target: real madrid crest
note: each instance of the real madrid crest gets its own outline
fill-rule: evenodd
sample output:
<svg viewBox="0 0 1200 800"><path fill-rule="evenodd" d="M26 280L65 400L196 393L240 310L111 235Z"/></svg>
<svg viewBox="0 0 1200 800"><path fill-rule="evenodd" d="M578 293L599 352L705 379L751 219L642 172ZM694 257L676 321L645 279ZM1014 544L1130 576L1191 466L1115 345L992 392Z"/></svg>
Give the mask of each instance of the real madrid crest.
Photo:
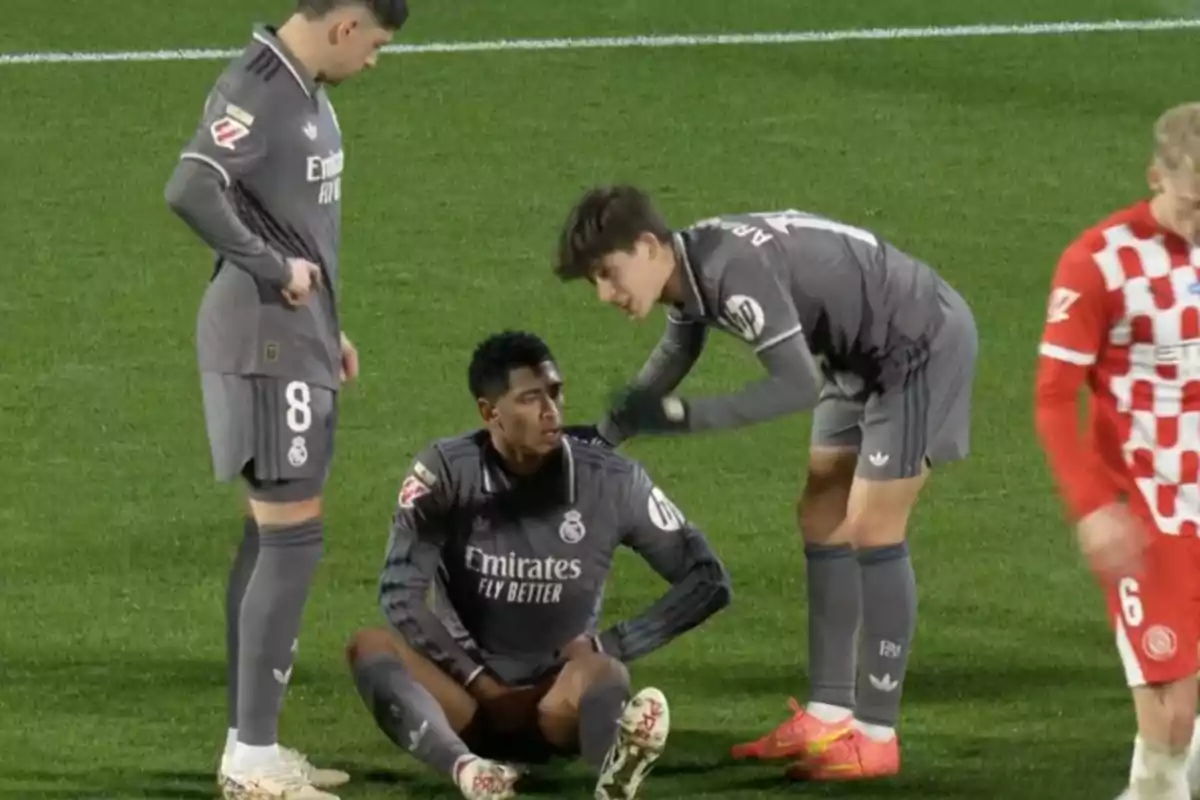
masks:
<svg viewBox="0 0 1200 800"><path fill-rule="evenodd" d="M582 521L580 512L574 510L570 510L565 513L563 522L560 524L559 531L560 538L565 542L569 544L575 544L582 540L586 534L586 529Z"/></svg>
<svg viewBox="0 0 1200 800"><path fill-rule="evenodd" d="M290 447L287 453L287 458L290 465L296 468L303 466L307 462L308 454L304 437L298 436L293 439Z"/></svg>

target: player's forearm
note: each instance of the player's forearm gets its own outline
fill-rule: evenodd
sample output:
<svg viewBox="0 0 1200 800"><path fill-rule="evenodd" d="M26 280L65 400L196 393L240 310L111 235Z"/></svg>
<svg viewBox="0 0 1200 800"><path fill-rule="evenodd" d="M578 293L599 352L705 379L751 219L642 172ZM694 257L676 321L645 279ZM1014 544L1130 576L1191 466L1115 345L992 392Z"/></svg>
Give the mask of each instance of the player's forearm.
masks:
<svg viewBox="0 0 1200 800"><path fill-rule="evenodd" d="M434 664L459 682L465 685L477 676L482 667L453 637L442 622L426 604L422 593L385 586L381 594L381 605L385 615L393 627L409 645L423 654Z"/></svg>
<svg viewBox="0 0 1200 800"><path fill-rule="evenodd" d="M1102 460L1082 439L1079 433L1077 387L1057 384L1043 377L1039 382L1036 400L1035 423L1038 436L1056 484L1073 519L1080 519L1095 510L1116 500L1120 494Z"/></svg>
<svg viewBox="0 0 1200 800"><path fill-rule="evenodd" d="M671 319L662 337L649 356L633 382L637 386L653 390L655 394L664 395L674 390L691 371L703 350L707 335L703 324L678 321ZM625 438L624 434L609 417L604 417L598 427L599 434L612 444L618 444Z"/></svg>
<svg viewBox="0 0 1200 800"><path fill-rule="evenodd" d="M607 653L627 663L651 653L688 631L696 627L731 603L732 591L729 573L706 545L691 547L691 562L663 596L642 614L630 620L622 622L603 632L599 638L601 648Z"/></svg>
<svg viewBox="0 0 1200 800"><path fill-rule="evenodd" d="M820 393L821 373L812 356L801 342L791 340L780 343L759 355L769 373L768 377L754 382L737 392L719 396L689 400L688 429L694 432L727 429L759 423L812 408L816 405Z"/></svg>
<svg viewBox="0 0 1200 800"><path fill-rule="evenodd" d="M165 189L165 198L170 208L207 244L221 257L266 283L281 287L286 286L290 280L290 271L284 258L269 247L263 239L251 232L238 217L228 199L220 176L214 169L193 159L184 158L180 160Z"/></svg>
<svg viewBox="0 0 1200 800"><path fill-rule="evenodd" d="M672 320L635 379L635 385L653 390L658 394L667 394L674 390L688 374L702 353L706 338L705 328L702 324Z"/></svg>

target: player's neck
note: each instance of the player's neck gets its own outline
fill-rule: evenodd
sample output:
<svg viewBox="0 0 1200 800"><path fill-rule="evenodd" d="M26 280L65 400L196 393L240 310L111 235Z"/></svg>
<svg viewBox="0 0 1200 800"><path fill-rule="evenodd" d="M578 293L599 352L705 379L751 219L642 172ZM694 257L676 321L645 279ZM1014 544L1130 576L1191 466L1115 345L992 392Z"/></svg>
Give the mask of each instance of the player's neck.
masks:
<svg viewBox="0 0 1200 800"><path fill-rule="evenodd" d="M302 14L295 14L278 28L276 36L292 55L314 80L319 80L321 73L317 30L312 22L308 21Z"/></svg>
<svg viewBox="0 0 1200 800"><path fill-rule="evenodd" d="M496 436L492 436L491 443L505 469L516 475L523 476L535 473L545 464L547 456L543 454L526 451L515 447Z"/></svg>
<svg viewBox="0 0 1200 800"><path fill-rule="evenodd" d="M683 264L677 254L672 253L672 267L663 287L659 302L666 305L681 305L684 300L684 287Z"/></svg>

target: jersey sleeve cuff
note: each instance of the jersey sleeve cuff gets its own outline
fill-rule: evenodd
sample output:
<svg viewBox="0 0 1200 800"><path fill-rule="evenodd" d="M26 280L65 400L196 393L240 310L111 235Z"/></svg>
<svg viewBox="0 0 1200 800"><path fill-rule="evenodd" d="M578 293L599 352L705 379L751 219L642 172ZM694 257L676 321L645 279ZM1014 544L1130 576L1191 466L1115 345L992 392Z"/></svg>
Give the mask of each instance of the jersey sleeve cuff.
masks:
<svg viewBox="0 0 1200 800"><path fill-rule="evenodd" d="M1039 354L1043 356L1074 365L1086 367L1094 364L1096 360L1096 353L1086 353L1051 343L1043 342L1039 348Z"/></svg>

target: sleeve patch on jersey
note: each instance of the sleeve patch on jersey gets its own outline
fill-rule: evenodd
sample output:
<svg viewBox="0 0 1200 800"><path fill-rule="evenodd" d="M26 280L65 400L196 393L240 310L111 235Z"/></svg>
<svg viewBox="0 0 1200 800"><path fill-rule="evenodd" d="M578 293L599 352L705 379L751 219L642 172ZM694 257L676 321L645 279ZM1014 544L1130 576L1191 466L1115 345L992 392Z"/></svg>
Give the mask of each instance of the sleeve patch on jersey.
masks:
<svg viewBox="0 0 1200 800"><path fill-rule="evenodd" d="M251 113L234 104L230 103L226 106L225 113L229 116L248 127L253 125L255 118Z"/></svg>
<svg viewBox="0 0 1200 800"><path fill-rule="evenodd" d="M665 494L659 487L653 487L648 498L648 513L653 524L661 530L669 532L679 530L685 522L684 515Z"/></svg>
<svg viewBox="0 0 1200 800"><path fill-rule="evenodd" d="M412 471L419 480L431 488L437 484L438 480L436 474L419 461L414 463Z"/></svg>
<svg viewBox="0 0 1200 800"><path fill-rule="evenodd" d="M1081 296L1079 292L1066 288L1055 288L1051 294L1048 306L1047 322L1051 324L1068 321L1069 317L1069 309Z"/></svg>
<svg viewBox="0 0 1200 800"><path fill-rule="evenodd" d="M1039 347L1040 355L1075 365L1087 367L1093 365L1096 361L1096 355L1084 353L1050 343L1042 342Z"/></svg>
<svg viewBox="0 0 1200 800"><path fill-rule="evenodd" d="M247 125L231 116L226 115L213 122L209 129L214 143L219 147L232 151L236 142L248 136L250 131Z"/></svg>
<svg viewBox="0 0 1200 800"><path fill-rule="evenodd" d="M413 474L406 477L403 483L398 496L398 503L401 508L406 509L412 509L416 501L420 498L427 495L431 492L431 487L420 479L417 475Z"/></svg>
<svg viewBox="0 0 1200 800"><path fill-rule="evenodd" d="M765 316L761 305L754 299L745 295L732 295L725 301L723 310L720 317L723 324L750 343L757 340L762 333L765 325Z"/></svg>

